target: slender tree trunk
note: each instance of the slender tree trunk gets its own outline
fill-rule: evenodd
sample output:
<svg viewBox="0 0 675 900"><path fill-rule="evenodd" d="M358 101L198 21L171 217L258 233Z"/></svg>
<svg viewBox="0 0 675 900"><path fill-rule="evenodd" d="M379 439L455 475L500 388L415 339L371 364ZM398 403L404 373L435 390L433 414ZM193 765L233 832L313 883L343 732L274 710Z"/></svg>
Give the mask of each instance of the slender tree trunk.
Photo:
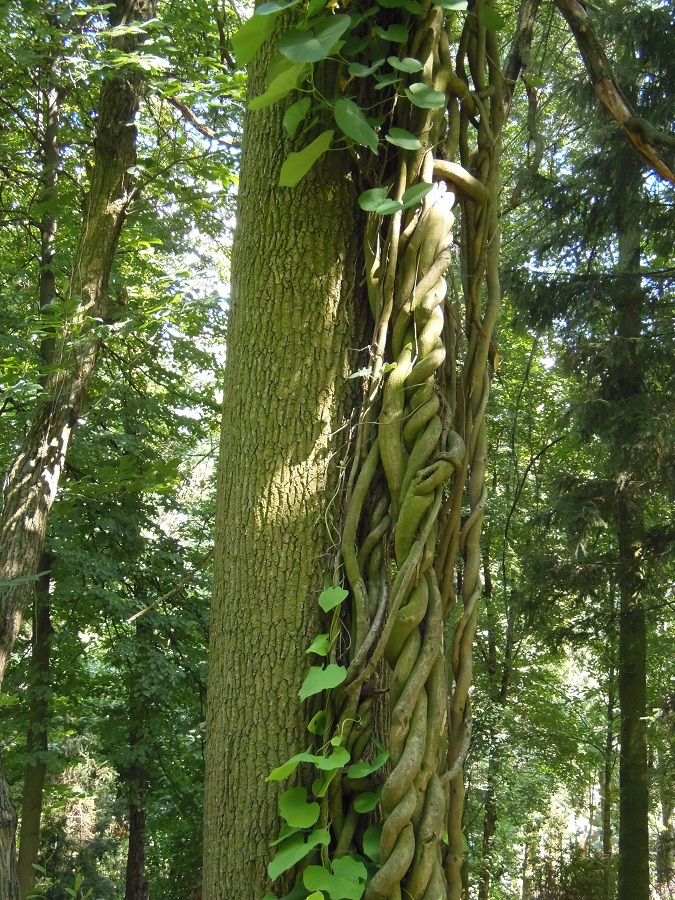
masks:
<svg viewBox="0 0 675 900"><path fill-rule="evenodd" d="M614 894L614 883L612 867L612 826L611 822L612 800L612 779L614 756L614 716L615 694L614 682L615 674L613 665L610 665L608 679L607 718L605 738L605 756L602 777L601 804L603 861L604 877L604 894L605 900L613 900Z"/></svg>
<svg viewBox="0 0 675 900"><path fill-rule="evenodd" d="M356 276L359 247L357 189L350 176L345 154L332 152L293 190L277 188L280 164L293 145L280 141L283 110L276 106L247 116L233 264L232 311L229 325L218 492L206 758L204 896L208 900L259 900L270 887L265 868L278 825L277 788L264 780L269 771L308 744L298 690L309 667L306 638L315 630L318 594L332 575L330 519L325 514L336 485L328 466L333 452L343 458L349 433L342 429L346 375L358 367L355 349L365 343L353 330L364 319ZM270 53L260 52L250 74L248 90L259 94Z"/></svg>
<svg viewBox="0 0 675 900"><path fill-rule="evenodd" d="M140 76L110 77L102 85L91 183L68 294L79 302L75 314L55 343L54 370L45 382L45 400L40 400L25 438L5 480L2 513L0 520L0 580L16 582L0 594L0 684L26 609L32 597L33 580L37 575L44 544L48 517L53 503L74 427L83 409L101 341L93 327L106 318L108 303L108 283L122 227L133 193L130 171L136 160L136 131L133 125L143 89ZM3 826L10 830L0 836L0 847L8 852L0 857L0 896L9 900L16 895L16 885L12 886L14 835L13 818L2 808L0 815ZM129 0L114 7L110 18L116 23L144 19L152 15L152 0ZM115 39L122 50L133 48L133 35ZM6 785L2 786L0 797L10 796Z"/></svg>
<svg viewBox="0 0 675 900"><path fill-rule="evenodd" d="M41 577L35 596L32 647L29 682L29 726L27 740L27 753L31 761L26 768L23 793L19 853L17 867L20 899L24 900L35 886L36 874L34 866L38 858L44 789L47 771L48 729L50 690L50 653L52 629L50 615L50 573L51 559L47 554L43 554L41 565L45 572Z"/></svg>
<svg viewBox="0 0 675 900"><path fill-rule="evenodd" d="M646 728L646 662L647 636L645 607L642 595L641 538L644 528L642 503L632 473L640 435L628 429L633 438L613 448L618 470L616 474L616 513L619 554L617 580L619 595L619 670L618 685L621 716L620 735L620 806L618 900L649 900L649 803ZM634 416L636 403L642 392L641 366L637 355L643 317L643 296L639 275L625 275L617 299L619 318L617 350L612 377L615 404L621 403ZM622 168L622 181L617 187L619 271L634 273L640 270L641 227L636 212L641 181L641 169L632 156Z"/></svg>
<svg viewBox="0 0 675 900"><path fill-rule="evenodd" d="M145 806L148 780L148 775L143 761L146 738L147 700L138 690L138 680L142 675L139 664L135 664L130 675L129 706L129 746L132 763L122 775L129 801L129 839L126 868L124 900L148 900L149 886L145 876L146 818ZM147 618L142 617L136 620L136 638L139 649L148 632Z"/></svg>

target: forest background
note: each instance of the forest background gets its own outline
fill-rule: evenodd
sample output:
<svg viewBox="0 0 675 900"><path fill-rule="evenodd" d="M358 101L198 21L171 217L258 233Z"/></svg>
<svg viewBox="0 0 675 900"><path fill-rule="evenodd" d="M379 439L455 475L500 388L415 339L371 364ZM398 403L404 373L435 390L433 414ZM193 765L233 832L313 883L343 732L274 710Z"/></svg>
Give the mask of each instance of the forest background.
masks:
<svg viewBox="0 0 675 900"><path fill-rule="evenodd" d="M1 252L0 458L7 479L2 519L4 690L0 698L4 784L0 792L2 897L25 896L187 900L201 896L207 659L222 379L229 309L230 251L240 162L247 80L234 34L250 10L196 1L177 4L4 3L0 8L0 232ZM461 891L464 898L585 899L624 900L673 896L675 794L673 644L673 188L674 26L671 4L606 2L589 5L590 25L635 116L652 124L639 135L653 156L644 161L597 98L561 3L533 4L537 16L503 132L498 199L502 308L489 346L485 520L479 549L482 589L474 647L471 737L463 751ZM504 57L526 4L450 2L442 6L458 40L467 21L481 21ZM271 153L280 163L314 135L312 117L280 125L273 107L247 113L272 127ZM39 446L50 475L47 503L23 467L42 421L57 426ZM369 371L363 341L348 347L344 389L358 391ZM44 546L18 541L16 508L44 526ZM256 256L244 264L263 271L274 261L275 239L260 225ZM451 299L464 292L460 238L456 240L447 277ZM356 160L370 138L347 124L343 140ZM634 755L620 739L629 709L637 729ZM283 760L263 750L259 784ZM394 67L394 76L380 75L382 91L414 71ZM10 854L16 807L19 829L17 870ZM8 624L22 603L25 621L12 637ZM309 644L305 618L291 643ZM251 163L262 181L271 179L262 158ZM320 526L335 543L327 510ZM274 851L265 846L263 875ZM258 68L252 93L261 94Z"/></svg>

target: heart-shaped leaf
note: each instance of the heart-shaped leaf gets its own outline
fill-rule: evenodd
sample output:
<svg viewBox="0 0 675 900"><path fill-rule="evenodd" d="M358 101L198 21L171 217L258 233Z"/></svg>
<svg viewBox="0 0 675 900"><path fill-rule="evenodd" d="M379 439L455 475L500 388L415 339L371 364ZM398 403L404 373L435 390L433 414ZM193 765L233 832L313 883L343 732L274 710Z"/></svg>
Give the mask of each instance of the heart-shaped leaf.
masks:
<svg viewBox="0 0 675 900"><path fill-rule="evenodd" d="M408 73L414 73L422 70L423 66L420 61L412 57L405 57L401 59L394 56L387 57L387 61L394 69Z"/></svg>
<svg viewBox="0 0 675 900"><path fill-rule="evenodd" d="M319 803L307 801L307 790L303 786L298 786L282 793L279 798L279 808L281 816L285 819L289 826L303 829L312 827L318 820L320 813Z"/></svg>
<svg viewBox="0 0 675 900"><path fill-rule="evenodd" d="M282 165L279 180L279 186L291 187L296 185L304 176L318 159L327 151L331 144L334 132L330 129L320 135L300 152L291 153Z"/></svg>
<svg viewBox="0 0 675 900"><path fill-rule="evenodd" d="M412 134L404 129L392 127L386 136L386 140L390 143L403 149L410 150L414 150L418 149L422 146L420 140Z"/></svg>
<svg viewBox="0 0 675 900"><path fill-rule="evenodd" d="M418 82L405 89L405 93L411 103L420 108L435 109L443 107L446 102L445 94L435 90L428 85L422 82Z"/></svg>
<svg viewBox="0 0 675 900"><path fill-rule="evenodd" d="M346 669L342 666L332 663L324 668L313 666L307 675L299 692L299 696L303 700L324 690L328 690L337 686L345 680L346 676Z"/></svg>
<svg viewBox="0 0 675 900"><path fill-rule="evenodd" d="M331 586L323 591L319 597L318 602L321 608L326 612L341 604L348 595L348 591L338 586Z"/></svg>
<svg viewBox="0 0 675 900"><path fill-rule="evenodd" d="M289 137L294 137L300 125L306 116L311 106L311 97L304 97L291 105L284 115L282 123L284 130Z"/></svg>
<svg viewBox="0 0 675 900"><path fill-rule="evenodd" d="M307 30L295 28L283 33L279 42L279 50L285 56L295 62L317 62L327 57L337 42L349 28L351 24L351 18L347 15L336 15L322 19Z"/></svg>
<svg viewBox="0 0 675 900"><path fill-rule="evenodd" d="M357 104L347 98L341 98L334 105L334 114L336 122L342 131L356 143L369 149L376 153L379 143L378 137L367 121L364 114Z"/></svg>

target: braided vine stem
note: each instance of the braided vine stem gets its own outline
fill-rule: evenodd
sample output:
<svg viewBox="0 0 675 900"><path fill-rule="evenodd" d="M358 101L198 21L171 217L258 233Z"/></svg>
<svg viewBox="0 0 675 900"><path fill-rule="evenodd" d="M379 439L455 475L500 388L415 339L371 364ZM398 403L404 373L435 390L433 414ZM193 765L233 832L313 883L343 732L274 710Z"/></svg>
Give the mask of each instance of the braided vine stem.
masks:
<svg viewBox="0 0 675 900"><path fill-rule="evenodd" d="M441 107L421 108L399 97L395 109L396 123L418 137L419 149L401 151L389 179L393 200L401 200L406 190L422 182L432 185L420 207L388 216L370 215L365 234L366 281L374 320L371 375L360 417L342 532L341 555L354 599L349 616L349 663L346 679L333 701L339 724L355 761L366 748L373 726L373 687L383 659L389 670L388 768L379 793L382 823L379 869L366 888L365 900L457 900L461 897L463 766L469 743L471 715L469 693L478 602L481 594L480 538L485 500L486 447L485 413L489 392L488 357L500 299L499 280L498 172L500 137L516 77L527 54L538 0L522 0L516 34L502 74L495 34L485 27L484 10L493 0L472 0L453 62L443 9L427 5L404 53L417 59L424 68L414 76L447 100ZM348 795L349 779L337 774L329 794L333 830L339 855L358 845L366 824L358 822ZM457 290L448 296L447 278L452 260L454 214L458 203L461 207L461 302ZM452 623L447 664L444 646L444 622ZM365 781L372 791L381 774ZM461 165L446 159L459 153Z"/></svg>

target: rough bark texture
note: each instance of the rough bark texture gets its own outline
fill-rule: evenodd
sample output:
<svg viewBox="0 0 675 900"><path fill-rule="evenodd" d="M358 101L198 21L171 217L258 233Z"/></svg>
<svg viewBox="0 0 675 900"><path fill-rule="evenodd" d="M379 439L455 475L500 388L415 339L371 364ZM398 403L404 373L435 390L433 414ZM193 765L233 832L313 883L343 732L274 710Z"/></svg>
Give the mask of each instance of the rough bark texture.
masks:
<svg viewBox="0 0 675 900"><path fill-rule="evenodd" d="M51 559L44 554L41 563L47 573L41 577L35 598L32 649L29 682L29 726L27 738L27 751L30 761L26 768L23 791L19 854L17 867L20 899L25 900L35 886L36 872L33 866L38 860L42 806L47 767L49 699L50 695L50 650L52 633L49 598Z"/></svg>
<svg viewBox="0 0 675 900"><path fill-rule="evenodd" d="M268 771L309 744L297 691L310 664L304 652L315 624L318 595L332 573L327 554L333 540L327 510L336 485L327 476L332 452L342 457L346 440L340 398L350 363L354 369L358 340L350 329L359 318L356 269L358 243L356 189L350 178L343 153L330 152L295 189L276 188L280 165L291 147L282 139L282 109L274 108L248 115L240 189L237 232L233 254L232 308L229 326L218 494L207 735L204 888L205 900L259 900L269 887L266 871L270 842L278 832L277 786L264 782ZM261 51L250 75L249 90L258 94L269 57Z"/></svg>

